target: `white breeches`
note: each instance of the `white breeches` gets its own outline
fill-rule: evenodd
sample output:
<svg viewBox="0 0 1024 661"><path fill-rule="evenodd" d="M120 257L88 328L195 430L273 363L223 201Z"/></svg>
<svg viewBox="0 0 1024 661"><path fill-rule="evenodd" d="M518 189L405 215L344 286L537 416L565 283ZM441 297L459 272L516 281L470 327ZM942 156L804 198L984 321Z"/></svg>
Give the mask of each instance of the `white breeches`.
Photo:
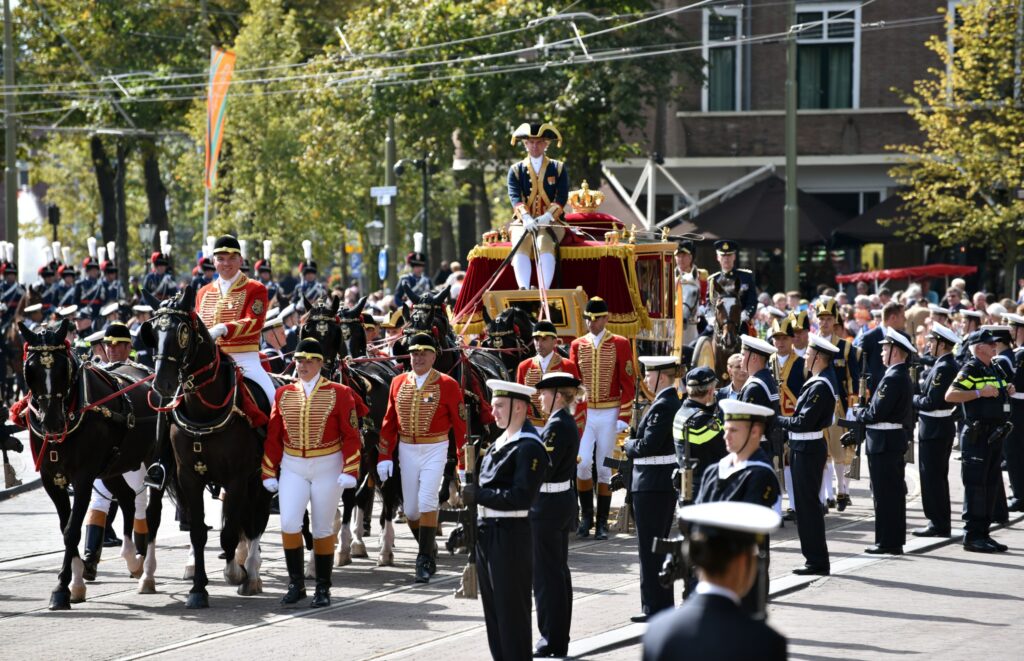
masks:
<svg viewBox="0 0 1024 661"><path fill-rule="evenodd" d="M341 451L319 457L303 458L285 454L282 459L279 483L280 526L283 533L300 533L307 504L312 506L310 519L312 534L316 540L334 535L334 516L343 490L338 484L338 478L343 468Z"/></svg>
<svg viewBox="0 0 1024 661"><path fill-rule="evenodd" d="M403 499L403 510L407 518L414 521L420 519L421 513L438 511L439 504L439 492L443 479L443 474L448 454L448 441L424 444L401 443L399 453Z"/></svg>
<svg viewBox="0 0 1024 661"><path fill-rule="evenodd" d="M612 469L604 466L604 458L611 456L614 451L617 437L617 422L619 415L619 407L603 409L587 409L587 418L580 445L580 461L577 466L577 477L584 480L591 479L594 449L597 449L597 469L598 483L610 484Z"/></svg>
<svg viewBox="0 0 1024 661"><path fill-rule="evenodd" d="M261 362L258 352L244 352L228 354L233 361L242 369L243 375L258 384L265 392L268 398L268 402L272 405L275 398L276 390L268 372L264 368Z"/></svg>
<svg viewBox="0 0 1024 661"><path fill-rule="evenodd" d="M128 484L135 492L135 519L146 520L146 508L148 503L147 490L144 486L146 471L143 466L136 470L124 473L123 476ZM95 479L93 486L92 498L90 502L90 509L109 513L110 506L115 498L106 487L100 479Z"/></svg>

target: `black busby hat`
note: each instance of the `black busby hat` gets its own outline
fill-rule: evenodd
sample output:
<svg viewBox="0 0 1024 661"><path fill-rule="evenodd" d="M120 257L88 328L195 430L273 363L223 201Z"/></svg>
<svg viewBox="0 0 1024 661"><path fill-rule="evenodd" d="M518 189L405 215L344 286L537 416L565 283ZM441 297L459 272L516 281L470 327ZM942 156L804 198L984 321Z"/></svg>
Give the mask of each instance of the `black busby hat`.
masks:
<svg viewBox="0 0 1024 661"><path fill-rule="evenodd" d="M89 256L82 260L82 265L83 269L87 270L93 268L99 269L101 266L98 260L91 256Z"/></svg>
<svg viewBox="0 0 1024 661"><path fill-rule="evenodd" d="M211 257L205 257L200 260L200 268L204 271L216 271L216 266Z"/></svg>
<svg viewBox="0 0 1024 661"><path fill-rule="evenodd" d="M720 240L715 242L714 246L718 254L735 254L739 247L739 244L734 241L728 240Z"/></svg>
<svg viewBox="0 0 1024 661"><path fill-rule="evenodd" d="M709 367L703 366L691 369L686 376L686 385L689 387L700 387L712 384L718 381L713 369Z"/></svg>
<svg viewBox="0 0 1024 661"><path fill-rule="evenodd" d="M213 254L215 255L223 253L234 253L241 254L241 245L236 237L229 235L224 235L219 237L214 244Z"/></svg>
<svg viewBox="0 0 1024 661"><path fill-rule="evenodd" d="M113 274L118 274L118 265L111 259L109 259L104 261L101 265L101 267L104 273Z"/></svg>
<svg viewBox="0 0 1024 661"><path fill-rule="evenodd" d="M532 337L542 337L546 336L553 337L557 337L557 330L553 323L545 320L542 320L535 323L532 333Z"/></svg>
<svg viewBox="0 0 1024 661"><path fill-rule="evenodd" d="M426 266L426 257L423 252L419 252L414 251L409 253L406 258L406 261L409 266Z"/></svg>
<svg viewBox="0 0 1024 661"><path fill-rule="evenodd" d="M131 343L132 339L129 329L124 323L116 322L112 322L107 327L104 336L104 341L109 344L114 344L122 342Z"/></svg>
<svg viewBox="0 0 1024 661"><path fill-rule="evenodd" d="M38 274L42 277L46 277L56 275L52 263L43 264L38 270Z"/></svg>
<svg viewBox="0 0 1024 661"><path fill-rule="evenodd" d="M596 296L589 299L585 307L584 316L589 319L595 319L602 316L607 316L609 313L609 309L607 303L601 298Z"/></svg>
<svg viewBox="0 0 1024 661"><path fill-rule="evenodd" d="M429 350L435 352L437 351L432 335L425 333L417 333L410 338L408 348L409 352Z"/></svg>
<svg viewBox="0 0 1024 661"><path fill-rule="evenodd" d="M561 148L562 142L562 136L552 123L523 123L513 132L511 140L511 145L515 145L519 140L530 138L539 138L557 141L557 146Z"/></svg>
<svg viewBox="0 0 1024 661"><path fill-rule="evenodd" d="M317 359L324 360L323 351L319 341L313 338L304 338L298 344L293 356L295 360L304 359Z"/></svg>
<svg viewBox="0 0 1024 661"><path fill-rule="evenodd" d="M57 269L57 274L61 277L77 277L78 274L73 264L61 264Z"/></svg>
<svg viewBox="0 0 1024 661"><path fill-rule="evenodd" d="M680 240L673 254L693 254L695 249L694 241L690 240Z"/></svg>
<svg viewBox="0 0 1024 661"><path fill-rule="evenodd" d="M262 272L271 273L272 269L270 264L268 260L264 259L260 259L254 265L257 271L258 272Z"/></svg>
<svg viewBox="0 0 1024 661"><path fill-rule="evenodd" d="M151 263L155 266L163 265L167 267L168 263L166 256L160 251L152 252L151 259Z"/></svg>

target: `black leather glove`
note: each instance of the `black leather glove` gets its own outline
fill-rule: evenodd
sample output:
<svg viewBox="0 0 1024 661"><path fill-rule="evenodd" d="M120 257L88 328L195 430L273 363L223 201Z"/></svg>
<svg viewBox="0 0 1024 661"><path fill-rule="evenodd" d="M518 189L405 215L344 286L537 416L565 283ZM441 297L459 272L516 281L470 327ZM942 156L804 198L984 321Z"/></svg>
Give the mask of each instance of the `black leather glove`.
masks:
<svg viewBox="0 0 1024 661"><path fill-rule="evenodd" d="M617 473L613 475L610 481L610 487L613 492L621 489L625 488L625 485L623 477L621 473Z"/></svg>
<svg viewBox="0 0 1024 661"><path fill-rule="evenodd" d="M472 484L466 484L462 489L461 496L463 501L467 506L471 506L475 504L476 490L476 485Z"/></svg>

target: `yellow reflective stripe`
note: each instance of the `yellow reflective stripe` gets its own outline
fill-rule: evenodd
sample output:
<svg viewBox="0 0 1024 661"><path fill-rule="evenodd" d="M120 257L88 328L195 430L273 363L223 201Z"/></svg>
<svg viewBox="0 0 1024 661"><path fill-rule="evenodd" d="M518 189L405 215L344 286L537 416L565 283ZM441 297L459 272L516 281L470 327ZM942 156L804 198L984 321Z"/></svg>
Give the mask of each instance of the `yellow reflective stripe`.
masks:
<svg viewBox="0 0 1024 661"><path fill-rule="evenodd" d="M712 440L719 435L719 430L713 427L711 428L705 428L701 430L693 430L689 435L689 441L691 444L698 445L706 443Z"/></svg>

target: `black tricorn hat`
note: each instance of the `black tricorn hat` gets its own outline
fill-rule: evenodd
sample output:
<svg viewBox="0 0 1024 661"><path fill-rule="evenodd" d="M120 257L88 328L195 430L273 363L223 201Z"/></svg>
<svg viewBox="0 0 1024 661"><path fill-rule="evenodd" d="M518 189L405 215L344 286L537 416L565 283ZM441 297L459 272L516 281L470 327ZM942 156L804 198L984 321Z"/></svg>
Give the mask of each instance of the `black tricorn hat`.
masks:
<svg viewBox="0 0 1024 661"><path fill-rule="evenodd" d="M539 138L557 141L557 146L561 148L562 142L562 137L553 124L546 123L523 123L512 134L511 144L514 146L519 140L529 138Z"/></svg>

